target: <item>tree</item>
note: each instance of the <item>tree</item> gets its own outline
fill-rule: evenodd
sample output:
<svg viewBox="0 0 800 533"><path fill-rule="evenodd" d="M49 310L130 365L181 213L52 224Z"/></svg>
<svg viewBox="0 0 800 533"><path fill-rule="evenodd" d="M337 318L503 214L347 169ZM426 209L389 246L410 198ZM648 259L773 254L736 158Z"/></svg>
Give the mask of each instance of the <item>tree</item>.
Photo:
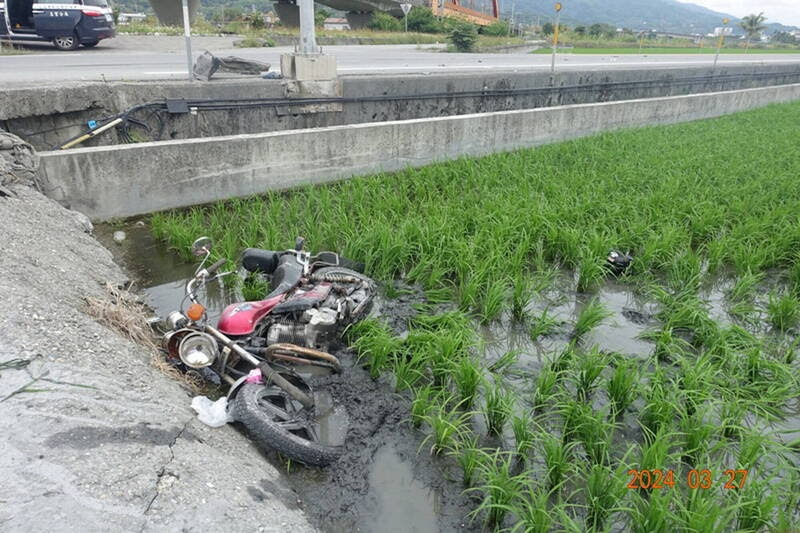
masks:
<svg viewBox="0 0 800 533"><path fill-rule="evenodd" d="M323 27L325 20L331 16L331 12L324 8L317 8L315 12L315 26L319 27Z"/></svg>
<svg viewBox="0 0 800 533"><path fill-rule="evenodd" d="M414 6L410 11L407 17L408 26L409 30L424 33L441 33L443 29L442 24L438 21L433 13L429 8Z"/></svg>
<svg viewBox="0 0 800 533"><path fill-rule="evenodd" d="M480 29L480 33L485 35L496 36L505 36L509 34L509 24L507 21L499 20L489 25L485 26Z"/></svg>
<svg viewBox="0 0 800 533"><path fill-rule="evenodd" d="M552 35L554 32L554 26L551 22L547 22L542 25L542 33L545 35Z"/></svg>
<svg viewBox="0 0 800 533"><path fill-rule="evenodd" d="M750 42L752 38L760 36L760 33L767 27L763 24L766 20L766 18L762 12L757 15L753 14L745 16L738 24L746 33L746 52L749 47Z"/></svg>
<svg viewBox="0 0 800 533"><path fill-rule="evenodd" d="M782 32L776 32L772 37L772 41L774 42L788 44L796 44L797 40L793 34L788 32L780 31Z"/></svg>
<svg viewBox="0 0 800 533"><path fill-rule="evenodd" d="M582 36L586 34L586 27L582 25L579 25L574 28L574 32L578 35Z"/></svg>
<svg viewBox="0 0 800 533"><path fill-rule="evenodd" d="M451 42L459 52L471 52L473 50L478 38L477 28L472 24L468 24L460 24L454 27L449 34L449 38Z"/></svg>
<svg viewBox="0 0 800 533"><path fill-rule="evenodd" d="M403 25L399 20L385 12L374 11L368 25L369 28L374 30L396 32L403 30Z"/></svg>

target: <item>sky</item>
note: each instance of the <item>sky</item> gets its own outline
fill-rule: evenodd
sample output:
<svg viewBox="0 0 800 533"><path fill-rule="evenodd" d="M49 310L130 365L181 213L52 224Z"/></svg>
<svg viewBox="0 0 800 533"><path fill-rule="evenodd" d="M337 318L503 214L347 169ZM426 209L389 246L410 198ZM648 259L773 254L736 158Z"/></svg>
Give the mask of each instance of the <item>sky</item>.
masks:
<svg viewBox="0 0 800 533"><path fill-rule="evenodd" d="M740 18L746 15L763 12L768 22L776 22L788 25L800 26L800 0L678 0L685 3L692 3L720 12L729 14Z"/></svg>

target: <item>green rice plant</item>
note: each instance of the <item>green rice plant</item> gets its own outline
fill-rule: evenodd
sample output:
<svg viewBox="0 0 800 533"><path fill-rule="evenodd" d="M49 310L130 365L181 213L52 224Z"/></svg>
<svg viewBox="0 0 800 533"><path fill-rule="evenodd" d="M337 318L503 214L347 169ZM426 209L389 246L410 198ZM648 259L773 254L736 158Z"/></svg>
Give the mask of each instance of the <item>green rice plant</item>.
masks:
<svg viewBox="0 0 800 533"><path fill-rule="evenodd" d="M646 439L638 446L639 452L638 468L650 470L659 469L661 470L670 469L677 465L678 461L673 456L673 449L680 434L670 431L667 427L659 428L659 432L650 439Z"/></svg>
<svg viewBox="0 0 800 533"><path fill-rule="evenodd" d="M551 492L535 487L531 480L527 480L525 489L516 495L513 507L513 512L517 519L511 531L515 532L522 531L526 533L549 533L555 526L555 518L550 506Z"/></svg>
<svg viewBox="0 0 800 533"><path fill-rule="evenodd" d="M726 296L730 301L739 303L751 300L754 296L756 288L764 280L764 273L747 271L739 276L734 286L727 292Z"/></svg>
<svg viewBox="0 0 800 533"><path fill-rule="evenodd" d="M715 533L723 529L721 525L733 523L734 511L730 507L720 505L717 496L717 490L704 490L689 490L685 498L678 498L674 499L675 509L672 513L671 526L678 531L690 531L700 533Z"/></svg>
<svg viewBox="0 0 800 533"><path fill-rule="evenodd" d="M604 529L608 518L612 513L628 510L622 504L628 480L618 472L614 472L611 468L605 465L595 463L590 468L583 487L586 503L586 513L585 524L590 531L600 531Z"/></svg>
<svg viewBox="0 0 800 533"><path fill-rule="evenodd" d="M501 434L505 425L513 411L513 407L515 402L513 393L507 389L501 380L495 379L493 383L486 385L484 415L487 426L487 430L489 434L497 435Z"/></svg>
<svg viewBox="0 0 800 533"><path fill-rule="evenodd" d="M584 402L588 401L591 394L597 385L597 380L608 364L608 356L596 348L594 348L579 356L574 360L573 373L576 390L579 399Z"/></svg>
<svg viewBox="0 0 800 533"><path fill-rule="evenodd" d="M426 414L421 417L430 428L432 432L422 441L420 448L430 442L430 453L437 455L445 451L456 448L459 440L470 431L468 423L473 412L465 412L457 405L450 409L446 408L447 401L431 407Z"/></svg>
<svg viewBox="0 0 800 533"><path fill-rule="evenodd" d="M412 426L419 427L425 421L426 417L435 405L444 403L441 399L442 391L429 385L414 389L414 396L411 403L410 418Z"/></svg>
<svg viewBox="0 0 800 533"><path fill-rule="evenodd" d="M480 369L475 361L469 357L465 357L455 364L452 373L452 378L459 396L459 403L466 409L471 409L474 403L478 390L483 378Z"/></svg>
<svg viewBox="0 0 800 533"><path fill-rule="evenodd" d="M485 512L485 522L491 527L500 529L507 514L513 511L513 503L518 494L524 489L529 474L525 472L514 474L514 455L498 450L494 452L485 454L478 468L480 473L481 485L467 490L479 492L482 496L482 500L479 506L469 514L473 518Z"/></svg>
<svg viewBox="0 0 800 533"><path fill-rule="evenodd" d="M558 379L557 373L549 367L545 366L541 370L537 378L533 398L533 412L540 412L554 396Z"/></svg>
<svg viewBox="0 0 800 533"><path fill-rule="evenodd" d="M534 293L533 287L533 283L530 277L525 275L519 275L514 278L511 293L511 314L514 319L518 321L524 319L526 309Z"/></svg>
<svg viewBox="0 0 800 533"><path fill-rule="evenodd" d="M547 308L539 315L532 318L532 325L530 331L530 338L534 341L538 340L540 337L550 335L556 331L561 322L554 317L548 314Z"/></svg>
<svg viewBox="0 0 800 533"><path fill-rule="evenodd" d="M486 323L490 322L498 317L504 308L508 297L507 281L504 279L497 279L490 283L486 289L485 293L480 300L479 309L479 315L481 322Z"/></svg>
<svg viewBox="0 0 800 533"><path fill-rule="evenodd" d="M518 457L522 458L526 457L528 453L533 447L535 438L534 426L534 422L529 414L521 414L523 415L514 416L511 421L511 425L515 440L515 448Z"/></svg>
<svg viewBox="0 0 800 533"><path fill-rule="evenodd" d="M379 377L383 369L387 367L390 357L401 350L402 343L400 339L393 336L388 326L375 319L366 319L348 327L346 334L357 353L359 361L365 361L373 379Z"/></svg>
<svg viewBox="0 0 800 533"><path fill-rule="evenodd" d="M604 320L612 315L596 298L592 298L582 309L577 318L572 335L573 339L579 339L603 322Z"/></svg>
<svg viewBox="0 0 800 533"><path fill-rule="evenodd" d="M795 327L800 319L800 302L794 297L788 294L784 294L779 296L773 293L769 295L769 300L767 306L767 311L770 323L777 331L786 331Z"/></svg>
<svg viewBox="0 0 800 533"><path fill-rule="evenodd" d="M503 373L510 367L516 363L521 353L519 350L510 350L502 355L502 356L488 366L488 370L493 373Z"/></svg>
<svg viewBox="0 0 800 533"><path fill-rule="evenodd" d="M678 429L682 436L683 460L686 464L690 466L703 464L703 461L708 457L711 440L715 430L714 426L706 421L706 417L704 412L698 412L694 414L682 416L678 424Z"/></svg>
<svg viewBox="0 0 800 533"><path fill-rule="evenodd" d="M670 426L679 411L674 398L666 382L666 376L663 370L657 369L651 376L645 405L639 414L639 420L642 427L646 442L650 442L662 431Z"/></svg>
<svg viewBox="0 0 800 533"><path fill-rule="evenodd" d="M551 434L543 434L542 438L538 441L541 455L544 460L548 491L558 490L570 475L574 472L575 464L572 458L572 451L574 444L562 442L562 440Z"/></svg>
<svg viewBox="0 0 800 533"><path fill-rule="evenodd" d="M604 280L607 272L604 266L604 258L598 256L586 248L582 253L579 263L579 271L577 287L577 292L584 293L595 290Z"/></svg>
<svg viewBox="0 0 800 533"><path fill-rule="evenodd" d="M633 495L634 501L629 521L631 529L635 533L671 533L670 504L672 496L666 492L654 490L647 493L647 497L637 494Z"/></svg>
<svg viewBox="0 0 800 533"><path fill-rule="evenodd" d="M410 353L403 352L395 354L391 361L391 368L395 378L395 392L399 392L409 389L413 389L419 381L425 377L424 371L426 364L430 361L432 357L430 353L423 351L414 351Z"/></svg>
<svg viewBox="0 0 800 533"><path fill-rule="evenodd" d="M739 443L736 468L741 469L752 470L758 461L762 459L766 454L768 437L750 432L746 432L742 437Z"/></svg>
<svg viewBox="0 0 800 533"><path fill-rule="evenodd" d="M564 429L571 432L573 438L582 444L585 453L591 464L608 464L613 428L613 424L607 422L603 413L593 411L588 405L576 411L577 420L573 422L573 426Z"/></svg>
<svg viewBox="0 0 800 533"><path fill-rule="evenodd" d="M667 272L667 284L674 290L695 293L699 290L702 279L702 260L699 255L690 250L686 250L681 253L676 254L672 259Z"/></svg>
<svg viewBox="0 0 800 533"><path fill-rule="evenodd" d="M462 469L462 481L464 486L468 488L472 486L477 469L485 452L478 447L478 438L473 434L468 434L459 441L455 449L448 453L455 457L456 461Z"/></svg>
<svg viewBox="0 0 800 533"><path fill-rule="evenodd" d="M744 425L744 419L747 413L747 407L736 401L727 401L722 403L719 412L719 424L714 428L718 430L725 439L738 439L746 429Z"/></svg>
<svg viewBox="0 0 800 533"><path fill-rule="evenodd" d="M755 479L746 483L743 489L738 490L736 517L737 530L745 532L757 532L771 530L772 520L779 503L779 497L774 490L774 481Z"/></svg>
<svg viewBox="0 0 800 533"><path fill-rule="evenodd" d="M636 366L628 361L622 360L617 363L611 376L607 381L606 390L611 404L613 417L616 418L623 414L626 409L634 402L638 394L638 390L639 374Z"/></svg>

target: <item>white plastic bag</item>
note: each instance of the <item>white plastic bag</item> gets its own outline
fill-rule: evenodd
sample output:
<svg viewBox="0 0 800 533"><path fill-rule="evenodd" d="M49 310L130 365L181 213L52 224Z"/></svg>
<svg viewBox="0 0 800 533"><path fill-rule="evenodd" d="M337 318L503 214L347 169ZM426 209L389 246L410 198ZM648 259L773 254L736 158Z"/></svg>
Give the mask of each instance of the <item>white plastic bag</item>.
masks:
<svg viewBox="0 0 800 533"><path fill-rule="evenodd" d="M222 397L214 402L204 396L197 396L192 399L191 406L198 414L198 419L203 423L213 428L217 428L234 421L227 411L227 397Z"/></svg>

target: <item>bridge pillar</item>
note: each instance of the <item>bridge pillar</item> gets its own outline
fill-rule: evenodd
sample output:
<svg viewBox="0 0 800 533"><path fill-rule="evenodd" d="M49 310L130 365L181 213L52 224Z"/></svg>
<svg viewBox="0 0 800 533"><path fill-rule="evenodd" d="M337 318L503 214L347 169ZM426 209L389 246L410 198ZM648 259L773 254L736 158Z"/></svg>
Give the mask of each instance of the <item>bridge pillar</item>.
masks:
<svg viewBox="0 0 800 533"><path fill-rule="evenodd" d="M296 3L288 1L280 1L273 4L275 11L283 26L295 28L300 26L300 21L299 8Z"/></svg>
<svg viewBox="0 0 800 533"><path fill-rule="evenodd" d="M164 25L179 26L183 26L182 4L180 0L150 0L150 4L153 8L159 22ZM190 21L194 21L196 13L200 4L200 0L189 0L188 3Z"/></svg>
<svg viewBox="0 0 800 533"><path fill-rule="evenodd" d="M359 12L351 11L346 14L347 21L351 29L360 29L367 28L372 18L373 12Z"/></svg>

